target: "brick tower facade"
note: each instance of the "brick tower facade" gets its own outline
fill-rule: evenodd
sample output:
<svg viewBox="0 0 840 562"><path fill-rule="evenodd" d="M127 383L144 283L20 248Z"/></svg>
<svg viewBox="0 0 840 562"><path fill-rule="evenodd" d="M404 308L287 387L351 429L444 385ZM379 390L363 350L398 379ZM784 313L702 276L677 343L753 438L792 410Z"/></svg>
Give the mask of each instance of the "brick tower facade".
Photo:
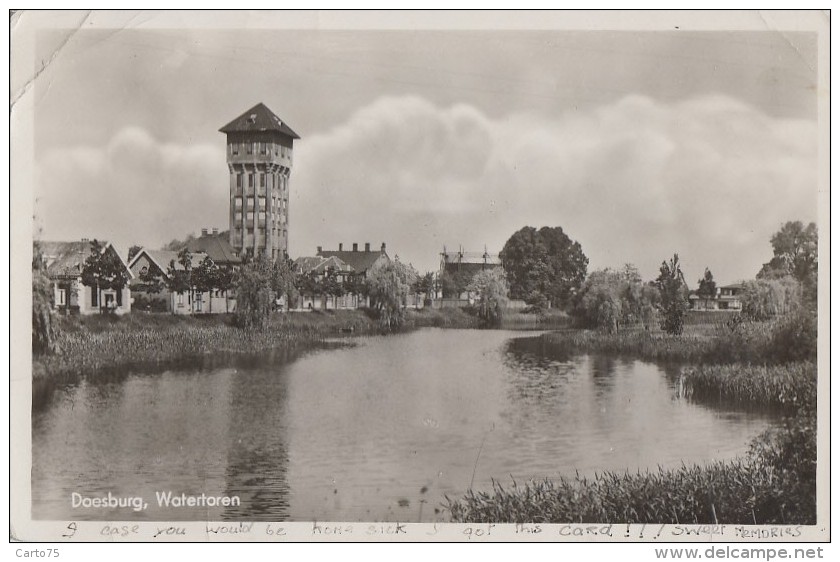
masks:
<svg viewBox="0 0 840 562"><path fill-rule="evenodd" d="M230 244L241 257L264 254L272 259L288 257L289 193L289 180L292 164L293 141L301 137L261 102L219 130L227 136L227 161L230 177Z"/></svg>

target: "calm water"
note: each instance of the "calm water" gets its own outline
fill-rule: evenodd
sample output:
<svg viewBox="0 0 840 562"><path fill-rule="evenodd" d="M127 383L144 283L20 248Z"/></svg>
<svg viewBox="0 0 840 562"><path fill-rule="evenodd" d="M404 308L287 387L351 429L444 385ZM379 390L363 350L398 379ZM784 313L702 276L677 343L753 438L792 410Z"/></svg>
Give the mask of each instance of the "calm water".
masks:
<svg viewBox="0 0 840 562"><path fill-rule="evenodd" d="M436 512L446 494L459 497L469 486L488 490L492 478L504 483L607 469L632 469L729 459L746 452L749 440L773 423L771 417L690 403L675 397L675 374L649 363L592 356L565 357L544 349L536 335L520 332L424 329L403 335L355 339L352 345L315 350L293 357L266 357L243 366L132 375L105 382L84 381L58 389L33 419L33 516L40 519L169 520L247 519L280 520L435 520L446 516ZM157 507L156 491L179 494L238 495L241 507L168 509ZM100 497L110 491L113 496L143 496L148 503L146 511L71 508L71 492Z"/></svg>

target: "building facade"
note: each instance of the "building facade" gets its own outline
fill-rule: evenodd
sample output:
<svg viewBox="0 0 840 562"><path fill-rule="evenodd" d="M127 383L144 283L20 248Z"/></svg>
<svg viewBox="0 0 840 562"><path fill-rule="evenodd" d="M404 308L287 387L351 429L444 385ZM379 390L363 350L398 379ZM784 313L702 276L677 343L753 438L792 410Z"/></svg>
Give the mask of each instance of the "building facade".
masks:
<svg viewBox="0 0 840 562"><path fill-rule="evenodd" d="M230 185L229 243L237 254L243 257L264 254L273 259L288 257L289 181L293 158L293 141L301 137L261 102L220 129L227 137L227 157Z"/></svg>
<svg viewBox="0 0 840 562"><path fill-rule="evenodd" d="M709 310L716 311L720 310L731 311L740 311L742 308L742 296L744 288L744 283L739 283L717 287L714 297L700 297L695 290L689 294L690 310Z"/></svg>
<svg viewBox="0 0 840 562"><path fill-rule="evenodd" d="M84 239L80 241L66 242L38 242L39 253L46 273L53 285L53 307L62 312L84 315L105 312L110 312L121 315L131 311L131 291L129 283L120 290L109 288L85 285L82 281L82 273L87 257L91 254L92 248L89 240ZM110 243L101 241L101 253L111 253L126 271L130 283L133 276L126 263Z"/></svg>

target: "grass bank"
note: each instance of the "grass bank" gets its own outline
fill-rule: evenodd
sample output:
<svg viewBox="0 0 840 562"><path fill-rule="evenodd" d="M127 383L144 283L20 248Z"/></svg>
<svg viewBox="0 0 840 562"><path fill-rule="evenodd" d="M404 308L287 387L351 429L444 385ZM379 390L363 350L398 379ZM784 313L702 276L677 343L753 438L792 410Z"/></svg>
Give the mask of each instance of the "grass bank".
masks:
<svg viewBox="0 0 840 562"><path fill-rule="evenodd" d="M58 340L59 353L34 357L33 375L35 379L59 380L63 378L124 369L136 371L194 364L197 359L212 356L240 356L292 348L296 346L342 335L379 333L378 323L362 310L343 310L274 314L264 330L252 330L235 327L231 315L177 316L162 314L133 313L123 316L99 315L61 319ZM405 328L433 326L440 327L477 327L480 320L457 309L445 310L407 310Z"/></svg>
<svg viewBox="0 0 840 562"><path fill-rule="evenodd" d="M626 329L615 333L593 330L571 330L546 334L542 337L547 345L553 345L573 353L597 353L627 356L648 361L673 362L687 364L782 363L791 361L812 360L816 357L816 319L805 312L773 321L753 322L731 325L721 323L686 326L684 334L680 336L669 335L659 331L649 331L642 329Z"/></svg>

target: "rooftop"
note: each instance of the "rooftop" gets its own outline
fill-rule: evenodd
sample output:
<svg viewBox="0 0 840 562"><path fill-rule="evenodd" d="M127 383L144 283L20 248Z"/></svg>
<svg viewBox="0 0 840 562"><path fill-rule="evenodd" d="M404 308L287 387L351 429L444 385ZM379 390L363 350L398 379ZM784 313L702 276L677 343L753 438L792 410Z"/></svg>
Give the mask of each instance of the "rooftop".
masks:
<svg viewBox="0 0 840 562"><path fill-rule="evenodd" d="M296 133L274 113L262 103L258 104L241 115L220 129L218 130L224 133L243 132L266 131L274 131L297 140L301 137Z"/></svg>
<svg viewBox="0 0 840 562"><path fill-rule="evenodd" d="M452 263L471 264L501 265L501 260L498 254L492 254L485 252L472 252L463 251L459 252L442 252L444 263L448 264Z"/></svg>
<svg viewBox="0 0 840 562"><path fill-rule="evenodd" d="M231 265L240 264L241 260L229 242L227 232L213 234L206 234L192 240L187 243L185 247L192 253L205 253L218 265Z"/></svg>
<svg viewBox="0 0 840 562"><path fill-rule="evenodd" d="M354 270L359 273L364 273L373 266L376 261L383 255L387 258L387 255L383 248L376 251L330 251L320 250L317 255L324 258L335 257L348 265Z"/></svg>

